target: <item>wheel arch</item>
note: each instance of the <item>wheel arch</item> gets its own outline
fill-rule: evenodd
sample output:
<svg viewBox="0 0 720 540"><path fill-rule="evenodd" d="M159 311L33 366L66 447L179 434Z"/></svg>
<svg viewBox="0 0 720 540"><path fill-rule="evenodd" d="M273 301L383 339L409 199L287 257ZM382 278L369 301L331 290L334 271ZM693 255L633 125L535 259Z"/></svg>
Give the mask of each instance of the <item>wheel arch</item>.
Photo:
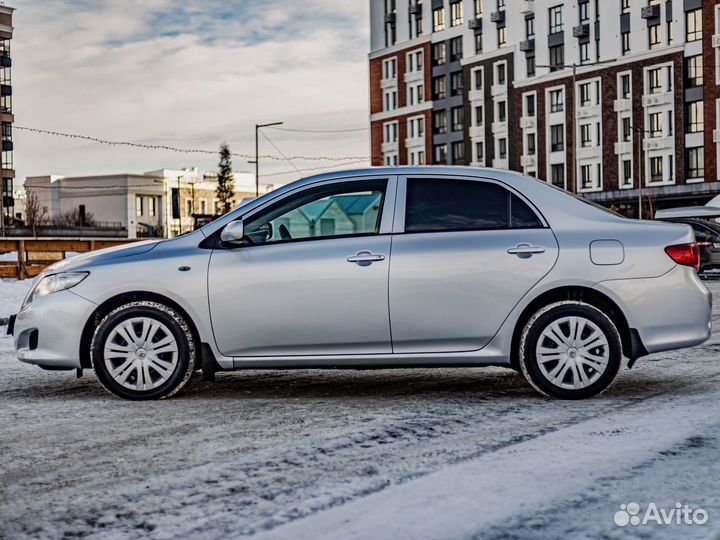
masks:
<svg viewBox="0 0 720 540"><path fill-rule="evenodd" d="M103 318L114 309L129 302L138 301L151 301L163 304L181 314L189 326L197 343L200 344L200 336L196 324L186 310L179 304L167 296L157 293L147 291L137 290L122 293L109 298L103 302L95 309L86 322L81 333L79 356L82 368L92 368L91 362L90 347L93 335L95 330Z"/></svg>
<svg viewBox="0 0 720 540"><path fill-rule="evenodd" d="M563 286L546 291L536 297L524 308L516 322L512 337L510 363L514 369L519 370L519 361L518 350L520 338L524 327L534 313L543 307L559 301L569 300L583 302L598 308L609 317L616 326L620 334L623 352L625 356L634 354L635 346L633 332L624 313L615 301L603 293L586 286Z"/></svg>

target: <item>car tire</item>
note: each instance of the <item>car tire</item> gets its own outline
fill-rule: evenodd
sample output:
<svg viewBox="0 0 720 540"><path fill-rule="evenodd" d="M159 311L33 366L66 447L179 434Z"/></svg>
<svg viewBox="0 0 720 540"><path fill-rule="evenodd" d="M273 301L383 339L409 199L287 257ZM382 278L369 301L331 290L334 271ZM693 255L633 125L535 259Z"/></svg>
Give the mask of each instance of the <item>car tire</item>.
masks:
<svg viewBox="0 0 720 540"><path fill-rule="evenodd" d="M532 316L525 326L519 344L519 360L523 375L536 390L548 396L563 399L582 399L592 397L604 391L612 382L616 376L622 361L622 344L617 328L610 318L595 306L576 301L562 301L545 306Z"/></svg>
<svg viewBox="0 0 720 540"><path fill-rule="evenodd" d="M94 333L91 344L91 358L93 368L102 385L110 392L119 397L130 400L150 400L166 398L178 392L189 380L195 370L197 349L194 336L186 319L175 310L160 303L149 301L134 301L123 305L113 310L103 318Z"/></svg>

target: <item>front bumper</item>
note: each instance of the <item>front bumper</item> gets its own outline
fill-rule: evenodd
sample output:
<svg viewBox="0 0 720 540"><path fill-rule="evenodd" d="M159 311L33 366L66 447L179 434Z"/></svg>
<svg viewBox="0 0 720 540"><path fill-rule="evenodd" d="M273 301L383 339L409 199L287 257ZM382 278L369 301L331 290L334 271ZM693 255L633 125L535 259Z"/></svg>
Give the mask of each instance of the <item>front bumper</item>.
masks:
<svg viewBox="0 0 720 540"><path fill-rule="evenodd" d="M97 306L69 290L65 290L37 299L22 309L16 316L13 335L18 360L50 369L69 369L81 367L79 353L82 331L86 322Z"/></svg>
<svg viewBox="0 0 720 540"><path fill-rule="evenodd" d="M630 327L636 329L647 352L651 353L694 346L704 342L711 336L712 306L712 297L693 268L678 266L660 277L643 279L611 280L598 283L595 288L609 295L622 308Z"/></svg>

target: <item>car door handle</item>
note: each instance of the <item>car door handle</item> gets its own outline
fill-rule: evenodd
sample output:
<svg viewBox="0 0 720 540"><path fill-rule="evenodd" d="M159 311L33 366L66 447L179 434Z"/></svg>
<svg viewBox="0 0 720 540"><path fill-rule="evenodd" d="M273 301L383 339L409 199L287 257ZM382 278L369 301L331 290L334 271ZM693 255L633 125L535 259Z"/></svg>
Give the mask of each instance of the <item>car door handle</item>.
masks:
<svg viewBox="0 0 720 540"><path fill-rule="evenodd" d="M373 262L385 260L385 256L380 254L374 254L369 251L360 251L355 255L347 257L347 261L353 263L363 266L371 264Z"/></svg>
<svg viewBox="0 0 720 540"><path fill-rule="evenodd" d="M530 255L537 254L546 252L544 247L534 246L528 243L520 243L514 247L507 250L507 253L514 254L519 256L526 255Z"/></svg>

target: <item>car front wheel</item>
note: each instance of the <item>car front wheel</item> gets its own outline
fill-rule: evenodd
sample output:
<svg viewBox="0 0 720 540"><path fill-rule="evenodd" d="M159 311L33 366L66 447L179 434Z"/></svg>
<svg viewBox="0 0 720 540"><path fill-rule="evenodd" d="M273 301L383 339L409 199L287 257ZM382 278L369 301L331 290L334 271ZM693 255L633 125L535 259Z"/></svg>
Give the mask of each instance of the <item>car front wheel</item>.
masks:
<svg viewBox="0 0 720 540"><path fill-rule="evenodd" d="M622 348L619 332L611 319L596 307L581 302L564 301L549 305L541 309L528 321L521 336L519 356L522 372L531 385L545 395L563 399L581 399L594 396L605 390L615 378L621 364Z"/></svg>
<svg viewBox="0 0 720 540"><path fill-rule="evenodd" d="M104 317L96 329L92 340L91 351L93 369L103 386L112 393L125 399L138 400L160 399L170 396L180 390L187 382L194 371L196 360L196 349L193 335L185 319L174 310L160 303L147 301L136 301L120 306Z"/></svg>

